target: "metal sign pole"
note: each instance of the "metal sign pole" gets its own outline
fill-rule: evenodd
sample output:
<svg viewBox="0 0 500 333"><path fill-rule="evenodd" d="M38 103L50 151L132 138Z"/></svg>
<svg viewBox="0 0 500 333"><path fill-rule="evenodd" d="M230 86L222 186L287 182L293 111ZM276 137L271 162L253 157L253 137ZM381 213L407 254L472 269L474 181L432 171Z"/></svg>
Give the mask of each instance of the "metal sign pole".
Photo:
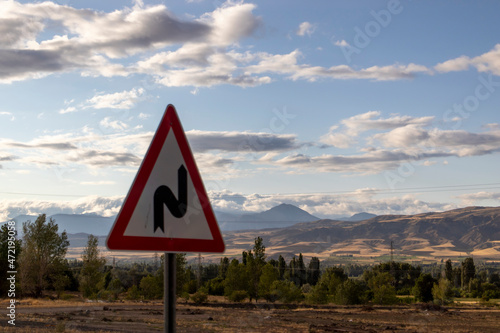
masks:
<svg viewBox="0 0 500 333"><path fill-rule="evenodd" d="M169 253L165 252L164 255L164 311L164 333L176 333L176 253Z"/></svg>

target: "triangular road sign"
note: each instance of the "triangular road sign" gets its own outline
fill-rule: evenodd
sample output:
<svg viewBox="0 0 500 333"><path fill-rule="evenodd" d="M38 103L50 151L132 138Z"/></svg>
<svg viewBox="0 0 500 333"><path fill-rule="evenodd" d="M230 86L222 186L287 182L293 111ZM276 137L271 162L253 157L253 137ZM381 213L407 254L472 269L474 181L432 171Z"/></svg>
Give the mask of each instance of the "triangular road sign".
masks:
<svg viewBox="0 0 500 333"><path fill-rule="evenodd" d="M225 245L193 156L175 109L173 105L168 105L164 115L112 228L107 239L107 247L111 250L138 250L168 252L210 252L215 253L224 252Z"/></svg>

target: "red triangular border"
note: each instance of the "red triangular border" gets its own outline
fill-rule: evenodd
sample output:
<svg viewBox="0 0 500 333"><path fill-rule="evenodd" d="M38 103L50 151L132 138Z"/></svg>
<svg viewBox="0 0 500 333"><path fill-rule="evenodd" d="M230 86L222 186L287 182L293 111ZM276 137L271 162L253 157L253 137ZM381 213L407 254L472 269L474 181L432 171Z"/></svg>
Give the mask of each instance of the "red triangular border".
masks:
<svg viewBox="0 0 500 333"><path fill-rule="evenodd" d="M168 252L197 252L219 253L224 252L225 248L224 242L200 175L183 129L175 109L170 103L167 108L135 178L112 228L107 238L106 244L109 250L149 251ZM170 130L173 130L185 163L186 168L195 188L213 238L212 240L198 239L131 236L124 235L126 229L163 146Z"/></svg>

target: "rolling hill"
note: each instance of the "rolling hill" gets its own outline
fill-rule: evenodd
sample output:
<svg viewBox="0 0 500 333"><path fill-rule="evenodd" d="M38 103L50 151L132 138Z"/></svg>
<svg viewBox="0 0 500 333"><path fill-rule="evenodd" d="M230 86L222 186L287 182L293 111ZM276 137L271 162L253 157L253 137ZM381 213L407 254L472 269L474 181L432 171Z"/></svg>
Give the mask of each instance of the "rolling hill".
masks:
<svg viewBox="0 0 500 333"><path fill-rule="evenodd" d="M390 245L392 240L397 255L416 258L431 257L445 258L471 255L489 260L500 260L500 207L469 207L450 211L412 215L384 215L357 222L326 220L297 224L283 229L263 230L256 232L229 232L225 234L227 253L241 253L242 248L239 244L248 244L244 249L250 249L256 236L262 237L267 248L267 253L271 256L283 255L289 257L301 252L307 256L317 256L321 258L350 255L368 258L389 254Z"/></svg>
<svg viewBox="0 0 500 333"><path fill-rule="evenodd" d="M321 259L347 257L354 257L373 261L389 255L391 242L393 242L394 254L401 258L418 261L424 259L456 258L469 255L486 260L500 261L500 207L469 207L443 212L432 212L413 215L382 215L359 221L344 221L325 219L320 219L294 206L283 204L261 213L238 215L228 215L228 218L237 218L236 223L231 223L228 227L243 226L249 230L228 230L224 226L224 221L218 221L222 228L226 245L225 256L240 257L242 251L251 249L256 236L262 237L269 257L276 257L281 254L288 259L300 253L307 257L317 256ZM52 216L60 226L60 230L68 230L70 243L69 257L79 258L89 234L106 235L114 219L101 217L96 215L83 215L79 216L59 214ZM109 252L103 248L105 255L124 259L153 257L151 253ZM204 255L206 259L218 260L221 255ZM22 216L15 219L20 222L37 217ZM101 246L104 246L105 236L99 237ZM370 217L368 213L361 217ZM310 220L305 223L300 220Z"/></svg>

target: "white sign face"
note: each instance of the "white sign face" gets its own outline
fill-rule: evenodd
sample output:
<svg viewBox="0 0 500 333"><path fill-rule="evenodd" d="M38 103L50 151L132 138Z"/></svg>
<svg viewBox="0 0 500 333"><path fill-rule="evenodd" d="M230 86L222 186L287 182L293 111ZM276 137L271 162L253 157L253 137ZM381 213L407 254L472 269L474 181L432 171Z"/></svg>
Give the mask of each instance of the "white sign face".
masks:
<svg viewBox="0 0 500 333"><path fill-rule="evenodd" d="M170 131L167 136L166 142L161 150L153 169L140 198L130 219L124 235L129 236L159 237L178 238L205 239L213 239L191 178L187 174L187 208L185 214L179 218L172 215L166 204L162 203L164 230L158 227L155 229L154 198L156 190L162 186L168 187L174 195L176 200L180 200L178 195L179 191L179 178L178 171L185 163L181 153L173 131Z"/></svg>
<svg viewBox="0 0 500 333"><path fill-rule="evenodd" d="M221 234L193 156L174 107L169 104L138 172L107 239L107 247L111 250L135 250L177 252L208 252L217 253L224 252L225 247Z"/></svg>

